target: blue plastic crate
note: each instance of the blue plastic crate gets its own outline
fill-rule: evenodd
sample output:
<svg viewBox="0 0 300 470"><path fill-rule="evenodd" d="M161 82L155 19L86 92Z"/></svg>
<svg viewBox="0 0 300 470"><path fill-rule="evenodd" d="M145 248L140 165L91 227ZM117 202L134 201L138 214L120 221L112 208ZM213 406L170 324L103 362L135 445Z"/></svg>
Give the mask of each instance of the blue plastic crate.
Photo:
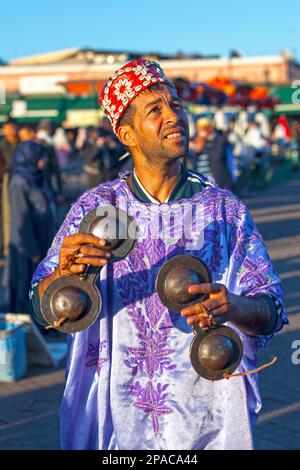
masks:
<svg viewBox="0 0 300 470"><path fill-rule="evenodd" d="M12 382L25 376L27 371L26 337L26 329L25 324L13 323L0 320L0 381Z"/></svg>

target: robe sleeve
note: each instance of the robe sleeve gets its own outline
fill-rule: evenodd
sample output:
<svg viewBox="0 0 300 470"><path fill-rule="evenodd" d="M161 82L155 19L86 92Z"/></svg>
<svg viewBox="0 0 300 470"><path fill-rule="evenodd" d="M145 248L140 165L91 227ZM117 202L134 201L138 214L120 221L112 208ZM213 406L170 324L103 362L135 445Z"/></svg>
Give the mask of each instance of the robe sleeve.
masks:
<svg viewBox="0 0 300 470"><path fill-rule="evenodd" d="M253 221L251 216L244 204L240 201L236 200L234 213L231 216L231 230L229 246L229 256L230 256L227 286L230 292L247 297L251 297L258 294L265 294L272 297L279 305L280 316L275 328L275 332L279 331L284 325L288 323L285 306L284 307L282 287L281 281L271 261L265 244ZM269 340L273 337L273 334L258 337L258 346L265 346Z"/></svg>
<svg viewBox="0 0 300 470"><path fill-rule="evenodd" d="M78 232L78 229L85 212L84 207L81 203L81 198L79 198L73 205L69 211L63 223L57 233L51 245L45 258L41 262L38 266L33 276L31 287L31 297L33 287L44 278L49 276L55 269L58 265L60 248L62 244L63 239L67 236Z"/></svg>

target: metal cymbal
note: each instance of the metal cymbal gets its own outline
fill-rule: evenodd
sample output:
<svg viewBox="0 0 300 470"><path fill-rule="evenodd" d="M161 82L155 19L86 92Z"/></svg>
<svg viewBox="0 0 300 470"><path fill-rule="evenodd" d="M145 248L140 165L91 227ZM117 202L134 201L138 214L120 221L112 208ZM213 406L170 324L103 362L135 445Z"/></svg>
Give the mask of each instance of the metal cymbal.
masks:
<svg viewBox="0 0 300 470"><path fill-rule="evenodd" d="M211 275L209 269L204 262L192 255L185 254L175 256L166 262L161 268L158 274L156 282L156 289L161 301L169 310L178 313L184 308L204 300L206 294L201 294L193 295L188 292L188 287L195 284L206 283L211 282Z"/></svg>
<svg viewBox="0 0 300 470"><path fill-rule="evenodd" d="M49 324L58 330L66 333L70 333L84 330L94 323L101 311L102 301L100 293L96 285L96 280L100 272L100 268L95 266L87 266L85 273L79 276L77 275L64 276L52 282L46 289L40 302L42 315ZM137 227L134 220L123 210L109 206L105 206L90 211L82 220L79 228L79 232L91 233L99 237L107 240L107 245L102 248L111 252L110 262L117 261L127 256L134 246L136 239L137 231Z"/></svg>
<svg viewBox="0 0 300 470"><path fill-rule="evenodd" d="M137 232L137 227L133 218L120 208L114 208L111 206L101 206L90 211L82 220L79 227L79 232L91 233L107 241L106 246L102 247L103 250L108 250L111 254L110 261L117 261L126 257L133 248L136 241L135 235Z"/></svg>
<svg viewBox="0 0 300 470"><path fill-rule="evenodd" d="M61 318L66 318L66 321L60 326L55 329L65 333L72 333L81 331L92 325L96 320L100 312L102 304L102 300L98 290L92 283L85 281L81 276L62 276L51 283L44 292L40 302L41 312L48 324L52 325Z"/></svg>
<svg viewBox="0 0 300 470"><path fill-rule="evenodd" d="M198 374L208 380L214 381L223 379L225 373L232 374L237 368L241 361L243 353L243 346L240 337L233 329L226 326L216 326L211 328L207 331L203 331L198 325L194 330L197 336L193 340L190 347L190 356L192 365Z"/></svg>

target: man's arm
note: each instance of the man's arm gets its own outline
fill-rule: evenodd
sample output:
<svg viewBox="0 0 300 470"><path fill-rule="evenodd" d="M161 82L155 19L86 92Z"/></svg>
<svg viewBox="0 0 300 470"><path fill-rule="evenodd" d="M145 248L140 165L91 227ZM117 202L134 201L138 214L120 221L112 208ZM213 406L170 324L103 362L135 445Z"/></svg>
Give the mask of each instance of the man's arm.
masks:
<svg viewBox="0 0 300 470"><path fill-rule="evenodd" d="M185 308L181 314L192 317L188 320L202 322L207 327L212 320L217 323L223 323L228 321L237 326L240 331L252 336L265 336L267 341L270 335L279 330L284 324L288 323L282 299L282 288L280 280L271 262L265 245L245 205L233 196L226 199L225 203L227 214L227 230L229 261L224 279L225 286L221 284L204 284L190 287L189 293L205 293L208 299L199 304L194 311ZM199 316L193 318L193 314ZM266 344L263 340L260 344Z"/></svg>
<svg viewBox="0 0 300 470"><path fill-rule="evenodd" d="M48 286L50 284L55 280L61 276L60 272L59 267L57 267L52 274L40 281L38 285L38 293L40 300L44 292Z"/></svg>
<svg viewBox="0 0 300 470"><path fill-rule="evenodd" d="M243 332L252 336L268 334L272 333L277 323L277 313L275 305L272 307L273 299L268 300L268 296L263 295L250 297L250 298L229 293L224 285L218 284L200 284L189 287L189 293L194 294L205 294L208 298L204 301L182 310L181 314L188 317L187 322L190 324L198 323L203 328L207 328L213 324L222 324L229 321L236 326Z"/></svg>

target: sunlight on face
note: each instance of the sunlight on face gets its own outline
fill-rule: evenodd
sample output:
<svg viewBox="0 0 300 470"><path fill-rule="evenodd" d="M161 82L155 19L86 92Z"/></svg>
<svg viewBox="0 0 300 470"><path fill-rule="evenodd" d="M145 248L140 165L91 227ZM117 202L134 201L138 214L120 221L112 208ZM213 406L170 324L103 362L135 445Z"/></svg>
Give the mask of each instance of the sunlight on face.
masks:
<svg viewBox="0 0 300 470"><path fill-rule="evenodd" d="M134 105L135 111L133 121L133 126L136 139L138 143L139 150L149 161L158 160L171 160L181 158L187 154L189 138L188 123L185 111L175 89L166 85L161 85L159 88L149 89L139 95L134 101Z"/></svg>

